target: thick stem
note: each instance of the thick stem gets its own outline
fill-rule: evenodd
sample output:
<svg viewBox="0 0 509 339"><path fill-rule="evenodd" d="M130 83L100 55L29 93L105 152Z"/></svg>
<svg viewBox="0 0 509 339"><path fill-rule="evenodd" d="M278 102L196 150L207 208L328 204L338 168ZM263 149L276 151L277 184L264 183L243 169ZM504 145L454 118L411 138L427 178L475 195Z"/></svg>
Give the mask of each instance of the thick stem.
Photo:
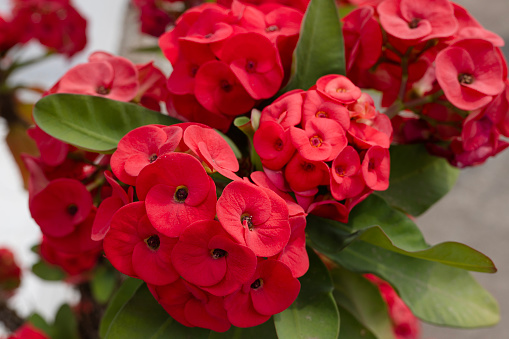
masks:
<svg viewBox="0 0 509 339"><path fill-rule="evenodd" d="M104 311L104 307L97 303L92 294L90 283L86 282L78 285L77 287L81 295L80 305L82 306L80 311L77 315L78 323L78 328L81 339L99 339L99 326Z"/></svg>
<svg viewBox="0 0 509 339"><path fill-rule="evenodd" d="M4 299L0 297L0 320L9 331L14 332L25 323L25 320L19 316L16 312L9 307Z"/></svg>

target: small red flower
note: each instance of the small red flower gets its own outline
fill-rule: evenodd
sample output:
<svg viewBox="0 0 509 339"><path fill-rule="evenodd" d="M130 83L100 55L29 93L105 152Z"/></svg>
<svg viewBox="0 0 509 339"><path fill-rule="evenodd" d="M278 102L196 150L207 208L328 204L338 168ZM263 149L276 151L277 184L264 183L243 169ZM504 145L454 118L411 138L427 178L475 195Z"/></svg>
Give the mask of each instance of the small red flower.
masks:
<svg viewBox="0 0 509 339"><path fill-rule="evenodd" d="M365 186L364 180L362 176L360 158L356 150L351 146L347 146L334 160L332 164L331 173L330 189L333 197L339 201L356 196L362 192Z"/></svg>
<svg viewBox="0 0 509 339"><path fill-rule="evenodd" d="M362 162L362 173L367 186L373 190L382 191L387 189L389 185L390 161L390 157L388 149L383 148L379 146L374 146L367 150L367 151Z"/></svg>
<svg viewBox="0 0 509 339"><path fill-rule="evenodd" d="M256 132L253 139L253 143L258 155L260 156L263 166L272 170L278 170L285 166L295 152L295 148L292 143L289 130L285 131L281 125L273 121L266 121L260 125L259 129Z"/></svg>
<svg viewBox="0 0 509 339"><path fill-rule="evenodd" d="M322 161L311 161L304 158L298 153L296 153L286 166L284 172L285 179L287 180L292 190L296 192L302 192L310 190L322 185L327 185L329 181L329 167Z"/></svg>
<svg viewBox="0 0 509 339"><path fill-rule="evenodd" d="M332 74L323 76L317 80L316 85L316 90L323 95L341 104L349 104L354 102L361 97L361 91L359 87L355 86L346 76Z"/></svg>

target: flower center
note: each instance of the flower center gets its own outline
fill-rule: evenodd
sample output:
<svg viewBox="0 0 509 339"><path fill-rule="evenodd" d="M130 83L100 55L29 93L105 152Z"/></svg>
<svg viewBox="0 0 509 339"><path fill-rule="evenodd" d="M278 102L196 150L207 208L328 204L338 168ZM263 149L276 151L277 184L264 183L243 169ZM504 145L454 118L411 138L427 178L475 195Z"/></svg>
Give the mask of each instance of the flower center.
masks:
<svg viewBox="0 0 509 339"><path fill-rule="evenodd" d="M250 286L252 289L256 290L260 288L263 284L263 280L262 279L258 279L254 281Z"/></svg>
<svg viewBox="0 0 509 339"><path fill-rule="evenodd" d="M273 32L279 30L278 26L274 25L272 25L266 28L266 32Z"/></svg>
<svg viewBox="0 0 509 339"><path fill-rule="evenodd" d="M301 167L303 171L307 172L311 172L315 170L315 165L311 163L307 162L303 162L302 164L301 162Z"/></svg>
<svg viewBox="0 0 509 339"><path fill-rule="evenodd" d="M274 146L277 151L281 151L283 148L283 142L282 140L278 138L275 142Z"/></svg>
<svg viewBox="0 0 509 339"><path fill-rule="evenodd" d="M421 19L413 18L408 24L409 28L414 29L418 27L420 20Z"/></svg>
<svg viewBox="0 0 509 339"><path fill-rule="evenodd" d="M256 65L255 61L249 60L248 62L247 60L246 67L245 65L246 70L248 73L252 73L255 72Z"/></svg>
<svg viewBox="0 0 509 339"><path fill-rule="evenodd" d="M99 86L96 90L96 94L97 93L101 95L106 95L110 93L110 89L107 88L103 86Z"/></svg>
<svg viewBox="0 0 509 339"><path fill-rule="evenodd" d="M338 93L346 93L347 91L347 89L345 88L337 88L336 91Z"/></svg>
<svg viewBox="0 0 509 339"><path fill-rule="evenodd" d="M175 192L174 197L175 201L181 203L183 203L186 199L188 196L188 188L185 186L178 186Z"/></svg>
<svg viewBox="0 0 509 339"><path fill-rule="evenodd" d="M473 75L464 73L462 73L458 75L458 81L462 84L471 84L474 82L474 78Z"/></svg>
<svg viewBox="0 0 509 339"><path fill-rule="evenodd" d="M233 86L226 80L221 80L220 85L221 89L225 92L230 92L232 90Z"/></svg>
<svg viewBox="0 0 509 339"><path fill-rule="evenodd" d="M320 147L322 144L322 139L318 136L316 135L310 138L310 143L312 147Z"/></svg>
<svg viewBox="0 0 509 339"><path fill-rule="evenodd" d="M227 252L225 250L219 249L215 249L211 252L213 260L214 259L218 259L223 257L227 255Z"/></svg>
<svg viewBox="0 0 509 339"><path fill-rule="evenodd" d="M71 205L68 205L66 210L69 215L73 216L78 212L78 208L77 205L73 204L69 204Z"/></svg>
<svg viewBox="0 0 509 339"><path fill-rule="evenodd" d="M317 113L316 111L315 117L320 118L328 118L328 114L326 112L322 111L318 111Z"/></svg>
<svg viewBox="0 0 509 339"><path fill-rule="evenodd" d="M155 154L150 155L149 158L149 162L152 163L158 158L157 154L153 153Z"/></svg>
<svg viewBox="0 0 509 339"><path fill-rule="evenodd" d="M159 239L158 235L153 235L146 239L145 240L145 241L149 248L153 250L157 250L159 248L160 244L160 237Z"/></svg>
<svg viewBox="0 0 509 339"><path fill-rule="evenodd" d="M214 33L209 33L205 35L204 38L207 39L211 38L213 34Z"/></svg>
<svg viewBox="0 0 509 339"><path fill-rule="evenodd" d="M371 171L375 169L376 165L375 161L374 159L370 159L368 163L368 170Z"/></svg>
<svg viewBox="0 0 509 339"><path fill-rule="evenodd" d="M345 171L343 167L341 166L336 166L335 170L338 175L341 176L345 176Z"/></svg>
<svg viewBox="0 0 509 339"><path fill-rule="evenodd" d="M252 216L247 214L243 214L241 217L241 222L244 228L246 228L247 227L251 232L254 228L254 226L252 222Z"/></svg>
<svg viewBox="0 0 509 339"><path fill-rule="evenodd" d="M193 78L195 77L197 72L199 68L200 67L196 65L192 65L189 70L189 75Z"/></svg>

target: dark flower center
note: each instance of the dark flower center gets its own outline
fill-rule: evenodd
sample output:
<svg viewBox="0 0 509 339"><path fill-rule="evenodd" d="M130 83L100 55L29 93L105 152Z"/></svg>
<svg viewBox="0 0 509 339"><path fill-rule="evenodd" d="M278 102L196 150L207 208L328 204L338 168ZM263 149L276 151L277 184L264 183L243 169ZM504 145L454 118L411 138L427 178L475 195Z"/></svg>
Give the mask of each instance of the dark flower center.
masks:
<svg viewBox="0 0 509 339"><path fill-rule="evenodd" d="M340 176L345 176L345 171L343 167L341 166L336 166L335 171L336 169L336 173Z"/></svg>
<svg viewBox="0 0 509 339"><path fill-rule="evenodd" d="M211 38L213 34L214 33L209 33L205 35L204 38L207 39Z"/></svg>
<svg viewBox="0 0 509 339"><path fill-rule="evenodd" d="M301 162L301 167L303 171L310 172L315 170L315 165L311 163L307 162L303 162L302 164Z"/></svg>
<svg viewBox="0 0 509 339"><path fill-rule="evenodd" d="M458 81L462 84L471 84L474 82L474 78L473 75L464 73L462 73L458 75Z"/></svg>
<svg viewBox="0 0 509 339"><path fill-rule="evenodd" d="M243 214L241 217L241 222L244 228L246 225L251 232L254 228L254 226L252 222L252 216L247 214Z"/></svg>
<svg viewBox="0 0 509 339"><path fill-rule="evenodd" d="M149 156L149 162L152 163L158 158L157 154L153 154Z"/></svg>
<svg viewBox="0 0 509 339"><path fill-rule="evenodd" d="M230 92L232 90L233 86L226 80L221 80L220 85L221 89L226 92Z"/></svg>
<svg viewBox="0 0 509 339"><path fill-rule="evenodd" d="M157 236L159 235L153 235L146 239L145 240L145 241L149 248L153 249L151 250L156 250L159 248L160 244L160 238Z"/></svg>
<svg viewBox="0 0 509 339"><path fill-rule="evenodd" d="M260 288L263 284L263 281L260 279L258 279L254 281L250 286L251 288L256 290L256 289Z"/></svg>
<svg viewBox="0 0 509 339"><path fill-rule="evenodd" d="M192 65L189 70L189 73L192 78L194 78L195 77L197 72L199 68L200 67L196 65Z"/></svg>
<svg viewBox="0 0 509 339"><path fill-rule="evenodd" d="M322 111L317 111L319 112L316 112L315 116L319 118L328 118L328 114L326 112Z"/></svg>
<svg viewBox="0 0 509 339"><path fill-rule="evenodd" d="M409 28L414 29L418 27L420 20L420 19L415 18L411 20L408 24Z"/></svg>
<svg viewBox="0 0 509 339"><path fill-rule="evenodd" d="M374 159L370 159L368 163L368 170L371 171L375 169L376 165L376 163Z"/></svg>
<svg viewBox="0 0 509 339"><path fill-rule="evenodd" d="M110 93L110 89L107 88L103 86L101 86L96 89L96 93L100 94L101 95L106 95Z"/></svg>
<svg viewBox="0 0 509 339"><path fill-rule="evenodd" d="M181 203L185 201L188 196L188 191L187 187L183 186L178 186L175 192L174 198L176 201Z"/></svg>
<svg viewBox="0 0 509 339"><path fill-rule="evenodd" d="M256 63L254 61L250 60L248 62L247 60L246 66L246 70L248 73L252 73L255 72Z"/></svg>
<svg viewBox="0 0 509 339"><path fill-rule="evenodd" d="M279 30L278 26L274 25L272 25L266 28L266 32L273 32Z"/></svg>
<svg viewBox="0 0 509 339"><path fill-rule="evenodd" d="M278 138L275 143L274 146L277 151L281 151L283 148L283 142L282 140Z"/></svg>
<svg viewBox="0 0 509 339"><path fill-rule="evenodd" d="M78 211L78 206L74 204L69 204L71 205L68 205L66 210L69 215L74 216Z"/></svg>
<svg viewBox="0 0 509 339"><path fill-rule="evenodd" d="M320 147L322 144L322 139L318 136L316 135L310 138L310 143L312 147Z"/></svg>
<svg viewBox="0 0 509 339"><path fill-rule="evenodd" d="M214 249L212 252L212 258L214 259L218 259L223 257L227 255L227 252L225 250L219 249Z"/></svg>

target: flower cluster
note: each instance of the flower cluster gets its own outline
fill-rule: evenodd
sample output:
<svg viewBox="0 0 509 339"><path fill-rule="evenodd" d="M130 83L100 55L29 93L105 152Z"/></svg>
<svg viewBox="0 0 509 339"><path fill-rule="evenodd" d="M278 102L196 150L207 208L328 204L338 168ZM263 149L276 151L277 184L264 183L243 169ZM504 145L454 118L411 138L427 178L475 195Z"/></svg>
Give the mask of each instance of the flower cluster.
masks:
<svg viewBox="0 0 509 339"><path fill-rule="evenodd" d="M32 325L29 323L25 323L17 330L13 333L11 333L9 337L6 339L50 339L49 336L40 329L36 328Z"/></svg>
<svg viewBox="0 0 509 339"><path fill-rule="evenodd" d="M261 171L253 176L255 184L234 174L239 168L237 159L225 140L211 128L197 123L183 123L170 126L150 125L139 127L125 135L111 159L112 172L125 183L136 187L137 201L133 202L113 204L109 207L112 217L106 228L92 235L96 237L104 236L104 250L107 258L120 272L146 281L155 297L171 316L184 325L208 328L220 332L228 330L232 324L241 327L256 326L290 306L299 293L301 283L296 279L306 272L309 264L305 248L305 214L287 195L280 196L265 185L268 181ZM218 200L216 193L221 190L208 174L217 172L234 181L225 186Z"/></svg>
<svg viewBox="0 0 509 339"><path fill-rule="evenodd" d="M7 248L0 248L0 300L10 297L19 286L21 282L21 270L14 259L13 253Z"/></svg>
<svg viewBox="0 0 509 339"><path fill-rule="evenodd" d="M392 129L389 119L375 110L373 100L345 77L340 75L323 76L309 91L296 90L285 94L263 110L260 121L260 126L254 137L254 146L261 159L266 172L277 187L284 191L293 191L300 205L309 213L325 216L340 221L346 221L350 210L375 190L385 190L388 186L390 163L388 149L391 141Z"/></svg>
<svg viewBox="0 0 509 339"><path fill-rule="evenodd" d="M464 8L447 0L434 1L433 7L423 0L384 0L368 6L358 8L343 19L348 75L357 86L368 88L374 88L383 92L382 105L388 107L390 116L404 111L392 119L395 131L395 141L401 143L426 142L431 153L447 158L451 164L461 167L479 164L509 146L500 136L509 136L509 116L507 70L506 62L499 47L503 45L503 40L495 34L483 28Z"/></svg>
<svg viewBox="0 0 509 339"><path fill-rule="evenodd" d="M183 120L199 122L221 130L226 131L235 117L249 112L261 100L272 97L288 78L294 49L297 41L303 13L297 9L274 3L257 6L234 1L229 8L216 4L205 4L187 11L178 19L174 28L161 36L159 42L161 49L173 66L173 70L167 83L170 94L168 105L168 113Z"/></svg>
<svg viewBox="0 0 509 339"><path fill-rule="evenodd" d="M5 51L18 44L23 44L33 39L37 40L52 51L70 56L82 50L86 44L86 21L76 10L71 4L69 0L13 0L12 17L7 19L0 17L0 54Z"/></svg>

